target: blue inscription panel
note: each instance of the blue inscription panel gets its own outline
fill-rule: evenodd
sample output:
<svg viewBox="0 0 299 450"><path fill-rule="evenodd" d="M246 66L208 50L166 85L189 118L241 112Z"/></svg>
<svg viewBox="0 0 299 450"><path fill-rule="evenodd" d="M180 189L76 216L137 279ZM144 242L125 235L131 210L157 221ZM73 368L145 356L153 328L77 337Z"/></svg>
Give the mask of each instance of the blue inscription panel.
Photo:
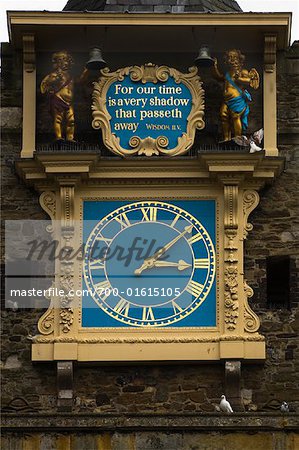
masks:
<svg viewBox="0 0 299 450"><path fill-rule="evenodd" d="M182 83L178 83L170 76L167 81L154 83L151 82L143 83L141 81L135 82L127 75L123 81L116 81L112 83L108 89L106 99L106 107L108 112L111 117L110 124L112 133L119 137L121 146L126 149L131 149L130 140L133 136L137 136L142 139L149 137L155 139L161 136L166 136L170 144L165 148L170 150L176 147L178 143L178 138L187 131L188 117L192 108L192 95L187 86Z"/></svg>

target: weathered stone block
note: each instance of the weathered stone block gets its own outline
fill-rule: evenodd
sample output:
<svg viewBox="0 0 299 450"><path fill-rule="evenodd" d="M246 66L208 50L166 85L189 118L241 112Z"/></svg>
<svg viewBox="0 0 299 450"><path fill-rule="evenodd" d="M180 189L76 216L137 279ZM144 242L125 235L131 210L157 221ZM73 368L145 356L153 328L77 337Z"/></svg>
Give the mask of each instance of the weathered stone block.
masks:
<svg viewBox="0 0 299 450"><path fill-rule="evenodd" d="M174 450L183 448L183 436L179 434L152 433L148 432L149 433L136 434L136 450L170 450L170 449Z"/></svg>
<svg viewBox="0 0 299 450"><path fill-rule="evenodd" d="M2 130L6 132L9 130L20 130L22 126L22 109L19 107L2 107L0 110L0 119Z"/></svg>

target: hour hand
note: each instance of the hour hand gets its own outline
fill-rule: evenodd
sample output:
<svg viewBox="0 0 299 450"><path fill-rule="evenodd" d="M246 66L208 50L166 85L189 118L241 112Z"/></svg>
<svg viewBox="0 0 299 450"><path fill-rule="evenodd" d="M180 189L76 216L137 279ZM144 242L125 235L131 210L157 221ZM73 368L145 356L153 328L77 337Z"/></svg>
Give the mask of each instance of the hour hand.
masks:
<svg viewBox="0 0 299 450"><path fill-rule="evenodd" d="M192 266L183 260L179 260L178 262L171 262L160 260L156 260L153 258L147 258L140 267L135 270L135 275L140 275L144 270L149 269L155 267L175 267L180 271L184 270Z"/></svg>
<svg viewBox="0 0 299 450"><path fill-rule="evenodd" d="M187 263L183 260L179 260L178 262L170 262L166 261L156 260L153 264L154 267L175 267L180 271L182 271L192 266L190 265L192 264Z"/></svg>

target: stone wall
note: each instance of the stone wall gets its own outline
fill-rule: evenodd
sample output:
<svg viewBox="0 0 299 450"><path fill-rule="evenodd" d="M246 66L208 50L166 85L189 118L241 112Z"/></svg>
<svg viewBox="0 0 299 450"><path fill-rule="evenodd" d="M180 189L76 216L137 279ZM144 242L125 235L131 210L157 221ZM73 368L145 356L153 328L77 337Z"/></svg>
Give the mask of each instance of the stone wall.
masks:
<svg viewBox="0 0 299 450"><path fill-rule="evenodd" d="M10 431L16 422L19 427L19 433L7 432L3 438L3 448L13 450L164 450L297 450L299 443L299 436L296 432L296 417L289 415L283 418L277 416L249 415L220 416L215 414L175 416L138 416L133 417L115 416L79 415L75 418L59 414L55 417L44 416L16 417L11 416L4 419L4 425ZM48 424L51 419L51 428Z"/></svg>
<svg viewBox="0 0 299 450"><path fill-rule="evenodd" d="M299 54L297 42L288 52L279 56L278 100L279 150L286 159L285 169L279 179L260 193L261 201L250 220L254 227L246 242L246 279L256 292L250 303L261 319L261 333L266 336L267 358L264 364L250 364L242 366L242 392L246 411L277 411L283 399L289 402L293 411L299 411L298 377L299 373L299 347L298 343L299 325L299 288L298 283L299 259L298 255L299 237L298 167L299 163L298 68ZM224 370L222 364L178 364L174 365L141 365L97 367L77 366L74 373L75 402L74 409L75 414L165 414L212 413L224 389ZM31 343L28 337L37 333L36 324L42 312L38 310L5 310L1 311L3 316L2 343L2 409L7 415L14 414L41 413L56 414L56 377L54 364L32 364L30 352ZM3 192L2 219L43 219L47 218L38 203L38 196L17 177L13 163L19 156L21 144L20 65L17 56L14 64L9 46L5 45L3 53L2 104L2 125ZM119 437L117 433L108 438L114 442L112 447L107 446L97 437L91 434L84 442L85 447L80 447L83 438L78 432L75 438L63 436L58 439L73 439L73 447L53 444L56 437L43 432L43 449L93 448L108 449L207 449L288 449L295 450L299 439L278 429L275 436L264 429L262 433L256 433L253 437L248 430L232 438L230 434L213 435L207 430L200 435L177 432L173 434L140 432L133 439L130 434ZM266 257L276 255L291 255L291 295L289 308L274 309L267 306L266 277ZM3 448L20 449L20 438L13 434L4 439ZM29 446L23 448L34 449L39 447ZM9 447L7 442L17 442Z"/></svg>

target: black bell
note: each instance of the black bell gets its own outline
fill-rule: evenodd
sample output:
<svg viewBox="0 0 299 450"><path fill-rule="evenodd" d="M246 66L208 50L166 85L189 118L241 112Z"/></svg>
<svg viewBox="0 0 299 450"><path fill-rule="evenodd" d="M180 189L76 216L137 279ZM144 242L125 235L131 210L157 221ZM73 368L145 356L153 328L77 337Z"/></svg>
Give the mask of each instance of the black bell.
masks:
<svg viewBox="0 0 299 450"><path fill-rule="evenodd" d="M107 66L107 64L105 60L104 60L102 56L102 52L100 47L92 47L90 51L90 55L89 53L90 58L86 64L86 68L90 70L98 70L102 69Z"/></svg>
<svg viewBox="0 0 299 450"><path fill-rule="evenodd" d="M195 61L196 66L201 67L207 67L205 68L212 67L214 64L214 60L210 55L210 51L208 46L206 45L202 45L199 50L199 53Z"/></svg>

